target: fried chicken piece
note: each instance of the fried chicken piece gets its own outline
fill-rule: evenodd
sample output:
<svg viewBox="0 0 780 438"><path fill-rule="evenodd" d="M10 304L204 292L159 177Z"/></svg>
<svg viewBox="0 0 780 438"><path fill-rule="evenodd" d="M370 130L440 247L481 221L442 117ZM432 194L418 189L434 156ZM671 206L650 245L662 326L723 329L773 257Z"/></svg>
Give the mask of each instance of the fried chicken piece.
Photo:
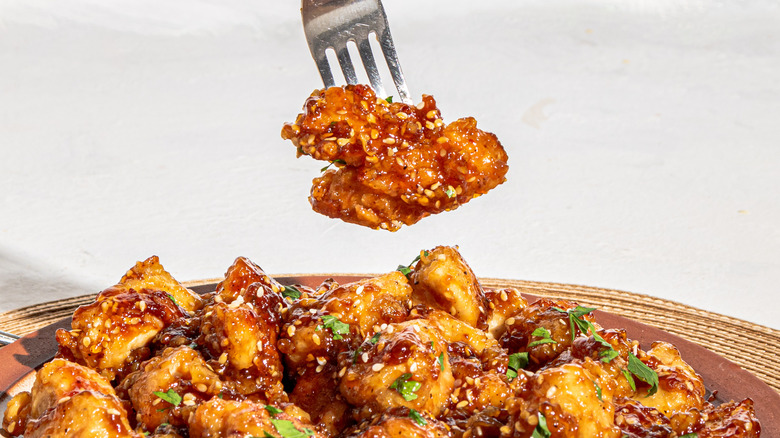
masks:
<svg viewBox="0 0 780 438"><path fill-rule="evenodd" d="M176 304L189 312L193 312L201 308L203 304L200 296L183 286L169 273L161 265L157 256L152 256L142 262L137 262L135 266L128 271L122 278L119 284L128 289L143 290L143 289L161 291L171 295Z"/></svg>
<svg viewBox="0 0 780 438"><path fill-rule="evenodd" d="M55 359L45 364L38 372L30 393L23 392L14 397L10 402L4 418L4 425L7 431L13 435L20 435L23 431L25 437L103 437L107 436L126 437L139 437L130 426L125 408L117 397L113 388L108 381L95 371L81 365L62 359Z"/></svg>
<svg viewBox="0 0 780 438"><path fill-rule="evenodd" d="M314 361L335 363L338 354L352 347L352 342L356 348L364 338L379 330L381 325L405 320L408 315L412 290L405 276L399 272L395 271L387 274L342 285L330 284L325 292L319 295L304 297L294 301L287 312L286 320L282 330L279 348L284 355L288 366L294 371Z"/></svg>
<svg viewBox="0 0 780 438"><path fill-rule="evenodd" d="M761 434L761 427L755 415L752 400L748 398L738 403L734 401L728 402L716 407L708 404L705 413L707 420L703 427L695 431L699 438L723 438L727 437L740 438L758 438ZM690 433L687 430L680 433Z"/></svg>
<svg viewBox="0 0 780 438"><path fill-rule="evenodd" d="M141 361L151 356L151 352L148 346L159 332L176 320L184 317L186 313L166 292L146 289L135 290L119 285L101 291L94 302L80 307L74 313L70 331L60 329L55 333L59 346L59 355L88 366L100 372L107 379L112 380L118 375L122 377Z"/></svg>
<svg viewBox="0 0 780 438"><path fill-rule="evenodd" d="M487 321L488 326L487 330L494 338L498 339L505 333L506 329L505 321L510 317L519 313L528 306L528 302L516 288L503 288L501 289L484 289L484 293L489 306Z"/></svg>
<svg viewBox="0 0 780 438"><path fill-rule="evenodd" d="M433 418L429 415L404 408L395 408L365 421L345 433L341 438L396 438L400 437L409 438L450 438L452 435L445 424Z"/></svg>
<svg viewBox="0 0 780 438"><path fill-rule="evenodd" d="M309 155L316 159L337 163L340 169L327 171L313 181L310 201L314 210L324 215L376 229L398 230L403 224L410 225L429 215L452 210L504 182L507 169L507 155L495 135L478 129L474 118L463 118L445 126L432 96L423 95L422 101L416 106L400 103L389 103L384 99L377 98L372 89L364 85L349 85L314 91L304 104L304 112L298 115L294 124L284 124L281 137L291 140L298 150L298 155Z"/></svg>
<svg viewBox="0 0 780 438"><path fill-rule="evenodd" d="M647 395L647 390L638 390L637 394L632 397L646 406L655 408L670 418L677 412L683 413L689 409L700 409L704 406L705 388L702 378L681 357L677 348L666 342L655 342L644 356L641 352L638 356L641 360L658 374L659 383L657 392L651 395Z"/></svg>
<svg viewBox="0 0 780 438"><path fill-rule="evenodd" d="M276 406L270 407L266 405L249 401L236 401L214 398L209 401L200 405L189 419L189 438L226 438L254 436L279 438L293 434L315 438L324 438L307 419L290 415L287 409L280 409Z"/></svg>
<svg viewBox="0 0 780 438"><path fill-rule="evenodd" d="M350 415L352 408L339 393L338 380L333 377L338 375L338 369L335 365L328 363L321 365L316 362L309 365L296 377L294 390L290 393L290 401L304 410L311 416L311 422L332 436L337 436L348 426L352 423Z"/></svg>
<svg viewBox="0 0 780 438"><path fill-rule="evenodd" d="M198 352L185 346L165 350L161 356L157 356L143 363L141 369L130 374L121 382L120 391L126 393L136 413L136 420L145 431L153 431L163 423L169 423L175 426L184 426L189 414L195 410L195 404L208 400L220 392L223 385L219 377L206 363ZM163 393L164 398L154 393Z"/></svg>
<svg viewBox="0 0 780 438"><path fill-rule="evenodd" d="M527 397L527 404L516 418L519 424L518 428L529 432L534 430L542 414L545 418L547 426L554 436L573 438L617 438L621 436L620 429L614 424L615 406L608 388L598 388L594 382L596 378L582 362L574 361L555 367L551 367L540 371L530 379L530 392Z"/></svg>
<svg viewBox="0 0 780 438"><path fill-rule="evenodd" d="M377 337L373 337L362 344L352 357L347 356L340 364L346 368L341 379L340 392L349 403L362 407L361 416L365 418L393 407L405 407L436 416L441 412L453 389L454 380L446 352L446 343L440 330L430 324L424 319L418 319L396 324L389 324Z"/></svg>
<svg viewBox="0 0 780 438"><path fill-rule="evenodd" d="M440 246L428 251L422 251L419 260L410 276L410 281L413 288L413 300L428 307L448 312L460 320L476 328L483 330L487 328L487 322L488 302L481 286L475 275L456 248L445 246Z"/></svg>

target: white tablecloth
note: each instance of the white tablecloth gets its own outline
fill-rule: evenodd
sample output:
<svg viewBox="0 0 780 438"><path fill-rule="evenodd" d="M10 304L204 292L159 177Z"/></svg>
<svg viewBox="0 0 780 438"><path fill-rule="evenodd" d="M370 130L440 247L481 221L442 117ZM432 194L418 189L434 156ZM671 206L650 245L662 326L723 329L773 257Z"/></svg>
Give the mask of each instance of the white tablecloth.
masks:
<svg viewBox="0 0 780 438"><path fill-rule="evenodd" d="M279 137L282 123L293 120L310 91L322 85L304 39L297 1L257 0L3 0L0 9L0 312L39 302L98 291L116 282L135 261L156 254L179 280L218 277L238 255L248 256L270 273L317 272L385 272L407 263L421 250L441 244L458 245L478 276L597 285L657 296L778 328L780 255L780 9L775 1L629 0L430 1L388 0L385 5L401 61L414 96L434 94L446 121L475 115L481 128L496 133L511 156L507 183L453 212L431 217L395 233L370 230L312 213L307 198L311 181L323 164L307 158L296 159L294 146Z"/></svg>

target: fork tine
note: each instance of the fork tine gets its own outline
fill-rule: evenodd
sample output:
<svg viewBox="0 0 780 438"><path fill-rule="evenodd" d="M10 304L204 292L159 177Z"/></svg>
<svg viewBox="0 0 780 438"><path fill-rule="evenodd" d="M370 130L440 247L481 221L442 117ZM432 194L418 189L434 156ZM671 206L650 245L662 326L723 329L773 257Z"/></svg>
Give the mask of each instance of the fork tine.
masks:
<svg viewBox="0 0 780 438"><path fill-rule="evenodd" d="M346 44L344 46L336 51L337 57L338 60L345 79L348 84L357 84L358 80Z"/></svg>
<svg viewBox="0 0 780 438"><path fill-rule="evenodd" d="M358 48L360 56L372 86L376 94L381 97L387 96L373 55L368 36L358 43Z"/></svg>
<svg viewBox="0 0 780 438"><path fill-rule="evenodd" d="M325 88L327 88L335 86L335 81L333 76L331 70L329 63L327 59L326 53L323 49L319 54L314 56L319 72L324 84Z"/></svg>
<svg viewBox="0 0 780 438"><path fill-rule="evenodd" d="M397 56L389 29L384 29L381 35L378 35L379 42L393 80L400 97L403 102L409 104L413 104L413 100L412 100Z"/></svg>

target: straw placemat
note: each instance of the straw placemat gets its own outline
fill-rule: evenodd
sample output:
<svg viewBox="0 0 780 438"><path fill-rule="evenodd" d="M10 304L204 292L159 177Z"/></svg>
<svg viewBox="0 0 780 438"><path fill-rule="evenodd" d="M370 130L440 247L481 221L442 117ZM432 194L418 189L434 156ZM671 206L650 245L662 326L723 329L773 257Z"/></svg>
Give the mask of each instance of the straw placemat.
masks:
<svg viewBox="0 0 780 438"><path fill-rule="evenodd" d="M629 292L585 286L487 278L481 278L481 283L487 287L513 287L531 295L568 299L637 321L655 327L693 342L737 364L766 383L776 391L780 393L780 331L756 324L667 300ZM95 300L92 294L22 308L0 314L0 330L21 335L26 334L70 316L77 307ZM220 281L216 279L184 283L188 288Z"/></svg>

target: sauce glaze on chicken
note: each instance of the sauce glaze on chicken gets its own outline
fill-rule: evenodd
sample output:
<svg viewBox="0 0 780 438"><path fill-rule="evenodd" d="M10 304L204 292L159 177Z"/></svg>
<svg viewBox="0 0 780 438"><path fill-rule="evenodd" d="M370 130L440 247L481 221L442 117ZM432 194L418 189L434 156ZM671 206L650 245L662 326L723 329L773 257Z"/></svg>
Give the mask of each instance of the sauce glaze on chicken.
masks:
<svg viewBox="0 0 780 438"><path fill-rule="evenodd" d="M760 437L760 428L750 399L714 406L707 400L703 379L683 360L675 346L657 341L646 352L621 329L602 329L589 309L567 300L542 299L529 304L517 289L484 289L456 248L442 246L423 252L412 266L344 285L329 280L316 287L281 285L246 258L238 257L214 292L200 296L185 288L163 269L156 257L138 263L121 280L74 313L72 329L58 331L59 354L38 371L32 391L19 393L9 403L2 422L7 435L28 437L289 438L421 438L630 437Z"/></svg>

